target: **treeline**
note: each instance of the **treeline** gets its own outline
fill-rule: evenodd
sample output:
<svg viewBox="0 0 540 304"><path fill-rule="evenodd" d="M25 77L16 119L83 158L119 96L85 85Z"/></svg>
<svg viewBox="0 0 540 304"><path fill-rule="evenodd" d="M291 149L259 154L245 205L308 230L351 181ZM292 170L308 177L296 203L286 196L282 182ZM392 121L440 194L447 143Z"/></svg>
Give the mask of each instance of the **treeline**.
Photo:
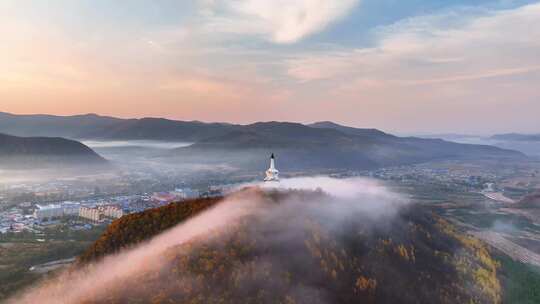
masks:
<svg viewBox="0 0 540 304"><path fill-rule="evenodd" d="M216 204L222 198L202 198L172 203L162 207L146 210L142 212L127 215L112 222L98 240L81 255L78 258L79 264L82 264L95 261L106 255L115 253L125 248L133 246L154 236L167 229L172 227L181 222Z"/></svg>

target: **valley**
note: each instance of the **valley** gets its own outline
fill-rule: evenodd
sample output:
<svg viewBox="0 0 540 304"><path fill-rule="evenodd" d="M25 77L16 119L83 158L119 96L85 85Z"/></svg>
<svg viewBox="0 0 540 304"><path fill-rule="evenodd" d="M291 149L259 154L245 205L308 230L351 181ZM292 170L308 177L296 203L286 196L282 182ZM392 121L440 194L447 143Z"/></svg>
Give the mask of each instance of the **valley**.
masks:
<svg viewBox="0 0 540 304"><path fill-rule="evenodd" d="M0 299L9 297L32 283L55 275L72 266L73 261L85 253L112 223L118 225L113 217L93 222L76 215L44 221L34 215L38 204L47 206L61 202L68 202L82 208L98 208L112 206L129 215L143 214L175 202L198 198L217 198L262 180L266 157L269 151L276 151L278 165L285 180L313 176L329 176L336 179L367 178L382 182L390 189L404 195L423 210L437 215L456 226L460 233L481 240L491 247L497 259L510 258L504 262L507 267L524 267L530 269L533 278L540 263L540 209L523 209L519 201L540 187L540 160L519 153L478 146L461 146L435 140L426 142L417 138L400 138L376 130L351 128L325 122L309 126L268 123L254 125L255 133L234 133L215 138L199 139L195 142L136 139L109 140L95 139L81 141L90 149L109 163L110 167L93 172L68 168L62 170L46 168L30 170L4 168L0 191L0 243L3 247L2 268L13 274L0 279L4 287L0 291ZM349 156L351 151L344 152L344 158L318 146L326 140L325 133L334 138L338 134L347 142L356 137L367 155L375 152L368 144L382 142L404 153L408 144L424 142L434 156L427 155L402 158L385 163L379 157ZM475 151L494 153L474 158ZM25 250L29 254L17 256L19 250ZM340 161L328 160L327 155L332 155ZM311 147L298 150L294 145ZM351 166L350 162L358 162L359 166ZM460 157L458 153L466 153L467 157Z"/></svg>

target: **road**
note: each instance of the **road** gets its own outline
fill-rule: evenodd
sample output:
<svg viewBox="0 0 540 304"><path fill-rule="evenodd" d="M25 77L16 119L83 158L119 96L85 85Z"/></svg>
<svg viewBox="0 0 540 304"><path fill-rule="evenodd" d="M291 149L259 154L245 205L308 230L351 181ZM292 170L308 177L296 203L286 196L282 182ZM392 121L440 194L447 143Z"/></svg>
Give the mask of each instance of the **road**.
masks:
<svg viewBox="0 0 540 304"><path fill-rule="evenodd" d="M488 198L492 200L498 201L500 202L512 204L516 203L516 201L510 198L506 197L503 193L499 192L482 192L483 195Z"/></svg>
<svg viewBox="0 0 540 304"><path fill-rule="evenodd" d="M41 273L46 273L72 264L75 260L75 258L70 258L66 259L58 260L46 263L33 266L28 269L32 272Z"/></svg>
<svg viewBox="0 0 540 304"><path fill-rule="evenodd" d="M513 259L520 262L534 265L540 267L540 255L533 252L508 240L501 233L482 231L484 232L469 232L474 236L480 239L509 256Z"/></svg>

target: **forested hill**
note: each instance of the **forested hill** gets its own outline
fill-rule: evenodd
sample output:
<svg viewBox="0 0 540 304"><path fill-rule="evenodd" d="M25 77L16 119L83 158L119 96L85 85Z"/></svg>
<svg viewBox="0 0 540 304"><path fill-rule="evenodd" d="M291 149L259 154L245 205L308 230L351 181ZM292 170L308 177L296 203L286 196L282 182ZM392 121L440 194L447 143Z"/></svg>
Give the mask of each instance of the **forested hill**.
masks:
<svg viewBox="0 0 540 304"><path fill-rule="evenodd" d="M201 212L217 203L221 198L203 198L183 201L178 203L172 203L162 207L146 210L142 212L127 215L113 222L99 239L80 256L78 258L79 263L86 263L98 260L106 255L115 253L123 249L131 247L156 235Z"/></svg>
<svg viewBox="0 0 540 304"><path fill-rule="evenodd" d="M497 275L498 266L483 243L458 232L452 225L418 206L410 206L403 209L394 217L382 220L354 212L344 218L340 225L320 218L306 207L321 200L321 193L291 191L286 193L259 192L254 200L265 202L272 211L275 206L283 206L287 212L267 212L228 225L228 232L222 235L218 234L170 247L161 259L168 265L157 272L141 273L118 286L129 286L129 292L123 288L111 289L110 294L97 300L87 300L91 303L341 303L500 303L502 291ZM80 259L80 267L103 256L134 245L212 206L217 206L219 199L203 199L183 202L125 217L114 222L107 231ZM332 204L327 196L322 204Z"/></svg>
<svg viewBox="0 0 540 304"><path fill-rule="evenodd" d="M42 137L19 137L2 134L0 134L0 167L16 168L25 167L35 168L36 167L54 165L62 165L66 166L73 165L106 165L107 161L91 149L83 144L79 142L62 138Z"/></svg>

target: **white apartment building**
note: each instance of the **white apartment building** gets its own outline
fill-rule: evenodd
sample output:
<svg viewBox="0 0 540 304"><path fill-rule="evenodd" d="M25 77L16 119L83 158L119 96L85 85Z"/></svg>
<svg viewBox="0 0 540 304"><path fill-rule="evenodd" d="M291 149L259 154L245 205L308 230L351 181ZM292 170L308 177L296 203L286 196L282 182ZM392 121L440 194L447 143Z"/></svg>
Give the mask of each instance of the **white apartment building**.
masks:
<svg viewBox="0 0 540 304"><path fill-rule="evenodd" d="M60 204L41 205L37 204L39 205L36 205L36 209L34 211L34 217L40 221L56 218L62 217L64 214L63 208Z"/></svg>
<svg viewBox="0 0 540 304"><path fill-rule="evenodd" d="M79 210L79 217L92 221L97 222L101 222L103 219L101 212L96 208L86 207L82 206Z"/></svg>
<svg viewBox="0 0 540 304"><path fill-rule="evenodd" d="M37 220L41 221L68 216L77 216L79 213L80 204L71 202L63 202L65 203L57 204L41 205L37 204L34 212L34 216Z"/></svg>
<svg viewBox="0 0 540 304"><path fill-rule="evenodd" d="M123 216L123 210L120 208L116 206L104 206L102 212L104 216L108 218L117 219Z"/></svg>
<svg viewBox="0 0 540 304"><path fill-rule="evenodd" d="M77 216L79 215L80 203L69 202L65 202L61 204L61 205L63 209L64 216Z"/></svg>
<svg viewBox="0 0 540 304"><path fill-rule="evenodd" d="M177 188L172 192L170 193L182 199L187 199L198 198L200 195L199 191L188 188L184 188L184 189Z"/></svg>
<svg viewBox="0 0 540 304"><path fill-rule="evenodd" d="M109 206L87 207L81 207L79 211L79 217L95 222L101 222L107 218L114 219L119 218L123 216L123 210L117 206L113 206L107 205Z"/></svg>

